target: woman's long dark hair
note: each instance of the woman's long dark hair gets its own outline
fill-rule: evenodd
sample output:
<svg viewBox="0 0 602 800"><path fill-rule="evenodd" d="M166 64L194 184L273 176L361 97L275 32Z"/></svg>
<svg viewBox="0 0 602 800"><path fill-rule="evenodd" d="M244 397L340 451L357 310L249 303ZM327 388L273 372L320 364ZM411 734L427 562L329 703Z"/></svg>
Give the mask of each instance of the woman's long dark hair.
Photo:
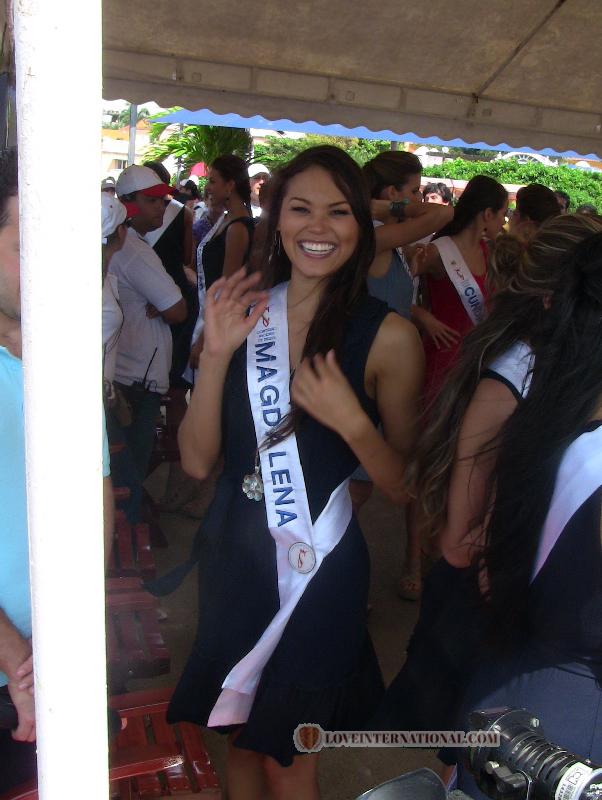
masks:
<svg viewBox="0 0 602 800"><path fill-rule="evenodd" d="M232 154L220 156L214 160L210 166L218 172L225 181L234 180L236 190L242 201L250 210L251 196L251 189L247 165L244 160L237 156Z"/></svg>
<svg viewBox="0 0 602 800"><path fill-rule="evenodd" d="M363 176L368 188L371 198L379 198L383 190L389 186L393 186L399 190L413 177L422 174L422 164L415 154L404 151L384 151L366 163L362 169Z"/></svg>
<svg viewBox="0 0 602 800"><path fill-rule="evenodd" d="M466 229L475 219L479 214L489 208L496 212L502 208L508 199L508 193L502 184L487 176L477 175L468 182L455 207L454 218L432 238L436 239L445 236L454 236Z"/></svg>
<svg viewBox="0 0 602 800"><path fill-rule="evenodd" d="M328 173L349 204L360 231L355 249L347 261L333 274L327 278L317 310L309 328L303 352L303 358L326 353L333 348L340 361L346 324L360 301L367 293L366 277L374 256L375 242L369 199L359 166L342 150L333 146L319 146L303 151L277 172L273 179L273 192L268 221L263 262L264 285L269 288L291 278L291 262L282 245L278 228L282 205L290 180L310 168L319 167ZM296 428L302 416L301 410L293 405L292 412L277 430L274 443L281 440Z"/></svg>
<svg viewBox="0 0 602 800"><path fill-rule="evenodd" d="M492 635L499 644L510 644L527 631L528 590L540 536L553 493L558 466L568 445L593 416L602 399L602 233L598 232L581 242L567 258L563 279L551 298L551 304L544 317L544 328L540 346L535 343L535 366L529 393L503 428L498 455L491 480L491 493L495 492L495 501L487 529L484 556L489 578L488 605L492 619Z"/></svg>
<svg viewBox="0 0 602 800"><path fill-rule="evenodd" d="M485 368L517 342L523 341L542 352L550 336L549 317L544 304L563 284L565 273L570 269L569 254L588 238L602 234L602 218L580 215L564 215L545 222L526 247L511 235L503 238L504 263L509 275L505 289L494 296L488 317L465 337L458 360L428 413L428 424L419 438L413 459L408 468L408 482L418 498L422 535L435 538L447 523L448 492L462 421ZM482 523L490 509L486 505L474 522L475 526ZM492 265L495 270L498 247L497 242Z"/></svg>

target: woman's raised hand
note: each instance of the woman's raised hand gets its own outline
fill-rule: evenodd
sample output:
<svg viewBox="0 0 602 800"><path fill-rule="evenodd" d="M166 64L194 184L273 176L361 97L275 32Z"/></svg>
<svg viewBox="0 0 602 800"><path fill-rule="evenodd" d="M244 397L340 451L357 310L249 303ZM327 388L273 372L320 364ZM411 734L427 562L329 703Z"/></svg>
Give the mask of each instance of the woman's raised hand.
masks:
<svg viewBox="0 0 602 800"><path fill-rule="evenodd" d="M268 306L269 293L256 289L261 279L260 273L253 273L247 277L244 266L229 278L221 278L211 285L206 296L203 352L212 357L230 358L238 347L244 342ZM248 308L254 306L249 314Z"/></svg>
<svg viewBox="0 0 602 800"><path fill-rule="evenodd" d="M338 365L334 351L331 350L324 356L318 354L311 359L304 359L296 370L291 389L291 396L295 403L325 426L332 428L344 438L364 416L360 403L347 379Z"/></svg>

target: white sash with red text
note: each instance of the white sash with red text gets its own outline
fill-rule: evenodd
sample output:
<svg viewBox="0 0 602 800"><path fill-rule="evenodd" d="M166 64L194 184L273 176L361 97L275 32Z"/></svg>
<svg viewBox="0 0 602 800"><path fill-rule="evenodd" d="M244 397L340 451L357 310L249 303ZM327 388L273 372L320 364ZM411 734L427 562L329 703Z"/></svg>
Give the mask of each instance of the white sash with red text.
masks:
<svg viewBox="0 0 602 800"><path fill-rule="evenodd" d="M531 581L535 580L567 524L580 507L602 486L602 425L594 430L581 435L567 448L560 465L557 475L554 492L540 540Z"/></svg>
<svg viewBox="0 0 602 800"><path fill-rule="evenodd" d="M458 295L466 312L475 326L484 319L486 314L485 300L477 281L466 264L457 246L450 237L445 236L433 240L432 244L436 246L439 252L444 268Z"/></svg>
<svg viewBox="0 0 602 800"><path fill-rule="evenodd" d="M267 521L270 532L275 542L280 608L254 647L227 675L222 685L222 691L207 722L210 727L245 723L248 719L262 671L275 649L298 602L326 556L334 549L344 535L353 514L347 480L340 484L331 495L326 506L314 524L311 519L304 478L294 433L274 446L265 445L266 439L290 410L290 378L287 309L287 284L281 284L271 291L269 307L247 339L247 384L256 433L260 456Z"/></svg>

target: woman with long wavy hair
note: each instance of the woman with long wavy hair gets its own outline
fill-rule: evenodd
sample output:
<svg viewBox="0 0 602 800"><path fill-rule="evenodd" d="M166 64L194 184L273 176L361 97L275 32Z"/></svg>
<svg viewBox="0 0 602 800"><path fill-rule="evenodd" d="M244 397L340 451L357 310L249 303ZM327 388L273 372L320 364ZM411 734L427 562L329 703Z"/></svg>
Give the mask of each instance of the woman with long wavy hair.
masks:
<svg viewBox="0 0 602 800"><path fill-rule="evenodd" d="M406 663L390 687L373 724L386 729L453 729L459 703L475 663L477 649L484 631L478 577L471 565L481 552L484 527L489 517L491 476L496 464L498 436L528 394L534 363L555 344L549 307L577 267L570 256L591 237L602 236L602 219L568 215L548 220L526 247L511 236L501 239L490 264L494 276L500 259L506 267L513 261L510 284L495 296L488 318L465 337L460 355L429 414L429 423L419 440L407 474L420 511L421 535L425 540L435 540L444 557L437 562L425 582L420 617L410 643ZM530 499L530 484L521 487L521 496ZM507 558L514 559L514 547L508 546Z"/></svg>
<svg viewBox="0 0 602 800"><path fill-rule="evenodd" d="M483 609L487 633L476 670L467 689L463 705L463 725L469 726L468 714L476 708L512 707L528 709L539 721L547 737L569 751L600 764L602 757L602 232L598 231L582 241L566 255L564 272L543 313L541 339L533 341L534 365L529 391L493 443L496 456L484 496L487 515L479 527L445 548L448 554L455 550L481 565ZM459 767L459 787L474 797L483 798L472 777Z"/></svg>
<svg viewBox="0 0 602 800"><path fill-rule="evenodd" d="M199 479L207 476L223 451L224 467L214 499L199 534L200 604L198 635L168 712L171 720L187 719L229 734L228 789L230 800L258 800L268 793L276 800L315 800L319 797L315 730L296 730L308 720L330 730L359 728L366 721L382 693L382 681L365 623L369 573L368 550L351 507L347 480L360 461L376 485L395 503L405 502L404 470L412 446L423 371L423 350L415 328L367 293L366 277L375 249L369 201L358 166L338 148L320 147L302 152L277 176L270 211L263 281L269 292L256 291L261 275L240 273L216 281L207 294L204 343L199 378L179 434L183 467Z"/></svg>

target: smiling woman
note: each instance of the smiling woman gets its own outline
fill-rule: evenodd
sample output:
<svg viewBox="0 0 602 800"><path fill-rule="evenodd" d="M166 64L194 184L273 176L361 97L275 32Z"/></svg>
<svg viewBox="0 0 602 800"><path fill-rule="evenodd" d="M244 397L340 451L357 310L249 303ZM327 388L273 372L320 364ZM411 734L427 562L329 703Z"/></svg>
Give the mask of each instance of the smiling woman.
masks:
<svg viewBox="0 0 602 800"><path fill-rule="evenodd" d="M184 468L200 479L209 473L223 450L224 464L214 502L199 533L200 595L199 634L170 706L170 720L187 719L229 734L228 789L231 800L258 800L268 793L276 799L317 800L317 753L300 754L293 741L296 728L307 720L328 729L355 729L365 723L383 691L382 679L365 623L369 568L367 548L351 507L348 479L360 461L374 482L395 502L404 502L403 482L406 454L412 444L417 402L423 378L423 353L415 328L367 293L366 277L375 249L369 201L357 165L340 149L323 146L302 152L276 179L268 224L263 279L268 291L256 291L262 276L238 274L216 281L207 294L204 346L199 379L179 437ZM383 421L384 438L376 426Z"/></svg>
<svg viewBox="0 0 602 800"><path fill-rule="evenodd" d="M334 272L351 257L359 237L359 227L349 203L324 169L315 165L292 179L281 211L278 229L285 252L293 254L299 272L308 277L315 275L324 277Z"/></svg>

